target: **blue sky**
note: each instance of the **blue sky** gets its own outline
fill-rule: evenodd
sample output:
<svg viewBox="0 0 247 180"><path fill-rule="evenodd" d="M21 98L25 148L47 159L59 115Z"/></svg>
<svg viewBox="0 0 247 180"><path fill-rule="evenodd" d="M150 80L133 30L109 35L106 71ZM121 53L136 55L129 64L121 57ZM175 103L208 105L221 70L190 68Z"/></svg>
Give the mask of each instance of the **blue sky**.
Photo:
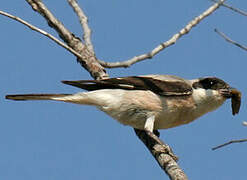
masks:
<svg viewBox="0 0 247 180"><path fill-rule="evenodd" d="M45 37L5 17L0 16L1 33L0 90L0 107L1 111L0 130L0 179L9 180L58 180L79 179L92 180L97 179L118 180L131 179L168 179L146 148L135 135L133 129L119 124L108 116L92 107L53 102L18 102L8 101L3 97L7 94L26 93L73 93L81 90L61 84L61 80L91 79L89 75L76 61L75 57ZM213 152L211 148L232 139L246 138L247 130L241 123L247 118L246 101L247 85L246 80L247 52L240 49L226 42L214 32L214 28L218 28L235 40L247 45L246 35L247 21L246 17L237 14L221 6L216 12L194 28L189 34L183 37L175 44L151 59L134 65L130 68L113 69L107 70L111 77L145 74L172 74L191 79L204 76L217 76L242 91L243 96L240 114L233 118L229 101L216 111L208 114L188 125L166 130L161 130L161 138L172 147L176 155L180 157L179 163L190 179L220 179L229 180L246 178L246 155L247 143L232 145ZM89 22L93 32L92 38L96 52L98 58L107 61L120 61L147 52L176 33L193 18L201 13L212 4L209 0L166 1L162 0L151 1L145 0L140 1L112 0L99 1L95 0L79 1L89 18ZM46 22L23 1L0 1L0 9L16 15L55 35L57 34L47 26ZM47 5L56 16L77 36L81 36L82 32L77 18L65 1L53 2L46 0ZM247 10L247 1L227 1L237 7Z"/></svg>

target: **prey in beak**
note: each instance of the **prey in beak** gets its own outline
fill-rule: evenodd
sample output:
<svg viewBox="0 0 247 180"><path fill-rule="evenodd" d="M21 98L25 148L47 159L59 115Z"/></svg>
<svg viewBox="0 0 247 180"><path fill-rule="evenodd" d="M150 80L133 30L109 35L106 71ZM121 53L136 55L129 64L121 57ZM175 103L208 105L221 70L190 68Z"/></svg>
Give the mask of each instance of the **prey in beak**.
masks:
<svg viewBox="0 0 247 180"><path fill-rule="evenodd" d="M241 103L241 92L236 89L232 89L230 90L231 94L231 99L232 113L233 115L238 114L240 109Z"/></svg>
<svg viewBox="0 0 247 180"><path fill-rule="evenodd" d="M231 98L231 102L232 112L233 115L238 114L240 109L241 103L241 92L235 88L229 87L231 88L224 89L220 89L220 93L226 98Z"/></svg>

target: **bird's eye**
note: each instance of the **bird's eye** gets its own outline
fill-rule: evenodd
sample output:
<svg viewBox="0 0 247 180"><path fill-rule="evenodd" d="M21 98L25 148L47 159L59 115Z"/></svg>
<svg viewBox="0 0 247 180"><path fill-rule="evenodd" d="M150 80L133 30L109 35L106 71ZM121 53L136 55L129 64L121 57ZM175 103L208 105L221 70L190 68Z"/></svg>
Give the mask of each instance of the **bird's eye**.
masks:
<svg viewBox="0 0 247 180"><path fill-rule="evenodd" d="M210 86L213 86L214 84L213 80L212 82L211 80L209 83Z"/></svg>
<svg viewBox="0 0 247 180"><path fill-rule="evenodd" d="M215 86L217 82L213 81L215 80L208 79L206 79L201 82L204 89L214 89L214 85Z"/></svg>
<svg viewBox="0 0 247 180"><path fill-rule="evenodd" d="M211 80L209 81L208 82L206 86L207 86L207 89L212 89L216 83L216 82Z"/></svg>

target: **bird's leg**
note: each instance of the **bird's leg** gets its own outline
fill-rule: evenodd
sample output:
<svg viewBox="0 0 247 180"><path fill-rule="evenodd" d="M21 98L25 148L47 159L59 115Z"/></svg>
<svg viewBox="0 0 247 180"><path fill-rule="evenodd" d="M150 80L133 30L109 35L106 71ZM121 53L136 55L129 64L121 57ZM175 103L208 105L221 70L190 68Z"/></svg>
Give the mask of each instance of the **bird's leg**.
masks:
<svg viewBox="0 0 247 180"><path fill-rule="evenodd" d="M144 130L148 131L153 133L154 124L155 118L154 114L153 116L148 117L146 121L144 126Z"/></svg>
<svg viewBox="0 0 247 180"><path fill-rule="evenodd" d="M134 129L136 134L142 141L147 147L155 157L158 156L163 153L167 154L171 157L176 161L178 160L178 157L175 155L170 147L159 139L154 133L147 130L144 130ZM155 131L157 131L156 129Z"/></svg>
<svg viewBox="0 0 247 180"><path fill-rule="evenodd" d="M168 145L163 143L159 138L159 132L157 130L153 130L154 126L155 118L155 116L151 116L149 117L148 117L145 123L144 128L145 131L148 136L155 142L159 144L159 146L153 146L153 147L157 152L161 152L169 154L176 162L178 159L178 157L174 154L172 150Z"/></svg>
<svg viewBox="0 0 247 180"><path fill-rule="evenodd" d="M158 145L152 147L156 150L156 151L162 153L160 152L168 154L176 161L178 160L178 158L173 152L169 145L165 144L152 132L145 130L147 131L145 131L148 136L154 141L158 143Z"/></svg>

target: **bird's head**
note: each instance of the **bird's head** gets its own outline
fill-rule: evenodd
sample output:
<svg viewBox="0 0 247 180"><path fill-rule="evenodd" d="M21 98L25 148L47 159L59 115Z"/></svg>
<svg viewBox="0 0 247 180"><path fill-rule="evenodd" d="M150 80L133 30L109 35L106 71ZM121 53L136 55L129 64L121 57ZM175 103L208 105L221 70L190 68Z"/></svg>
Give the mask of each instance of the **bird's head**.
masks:
<svg viewBox="0 0 247 180"><path fill-rule="evenodd" d="M232 104L232 114L234 115L238 113L240 108L241 102L241 92L234 88L233 88L228 84L224 81L218 78L214 77L205 77L203 78L202 78L191 80L193 91L193 97L196 103L200 105L206 106L210 112L211 111L214 110L224 103L225 100L231 98Z"/></svg>

